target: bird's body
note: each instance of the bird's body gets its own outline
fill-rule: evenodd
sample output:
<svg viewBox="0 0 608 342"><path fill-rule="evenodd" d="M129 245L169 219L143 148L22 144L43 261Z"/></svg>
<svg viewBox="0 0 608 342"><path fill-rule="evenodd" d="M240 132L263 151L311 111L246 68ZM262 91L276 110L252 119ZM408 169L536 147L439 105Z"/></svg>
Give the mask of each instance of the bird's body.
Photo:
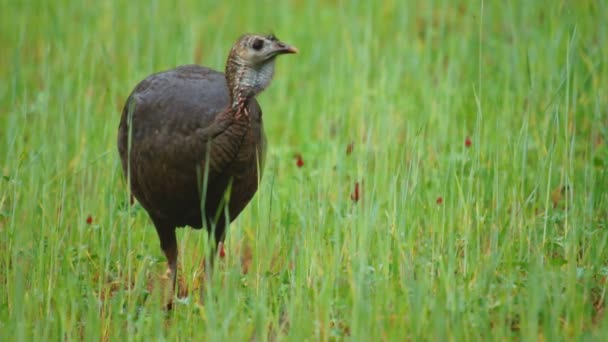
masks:
<svg viewBox="0 0 608 342"><path fill-rule="evenodd" d="M148 212L154 222L167 222L176 227L188 226L196 228L216 226L215 238L219 241L223 238L226 213L218 211L228 185L232 181L230 193L226 194L230 200L227 214L231 222L236 218L256 192L259 178L258 170L262 170L266 144L262 119L262 112L254 97L247 103L248 121L240 125L232 123L226 110L230 105L230 96L224 74L201 66L188 65L151 75L137 85L128 102L133 101L131 119L132 123L130 161L129 165L129 104L124 108L119 129L118 145L124 172L130 171L133 194ZM222 134L229 134L232 127L232 134L226 140L232 142L230 151L217 151L219 144L213 145L213 137ZM200 194L206 189L206 195L202 203ZM219 147L229 150L225 144ZM218 216L218 222L210 222ZM205 217L209 222L201 221ZM205 210L201 211L203 203Z"/></svg>
<svg viewBox="0 0 608 342"><path fill-rule="evenodd" d="M188 65L151 75L137 85L124 106L118 132L118 148L124 173L129 178L132 193L147 211L155 226L163 251L167 257L174 286L176 278L178 252L175 231L177 227L207 228L217 244L224 241L226 226L237 217L256 193L263 166L266 146L261 109L255 97L269 85L273 75L275 58L281 54L298 52L295 48L281 42L273 36L244 35L234 44L228 57L225 74L200 66Z"/></svg>

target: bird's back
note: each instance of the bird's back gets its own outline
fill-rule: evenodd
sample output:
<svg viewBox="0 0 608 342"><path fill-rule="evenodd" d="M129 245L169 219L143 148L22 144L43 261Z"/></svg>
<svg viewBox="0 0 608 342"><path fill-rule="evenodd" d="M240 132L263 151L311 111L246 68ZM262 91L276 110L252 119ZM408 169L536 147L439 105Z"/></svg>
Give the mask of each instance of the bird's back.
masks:
<svg viewBox="0 0 608 342"><path fill-rule="evenodd" d="M133 142L144 139L158 132L170 131L177 134L187 134L190 127L209 125L217 114L227 107L229 103L229 95L224 74L208 68L195 65L185 65L171 70L158 73L149 76L138 84L130 95L124 110L128 110L129 102L134 101L134 109L133 118L137 124L133 124L132 133ZM126 127L121 120L121 129ZM124 111L122 120L126 118Z"/></svg>

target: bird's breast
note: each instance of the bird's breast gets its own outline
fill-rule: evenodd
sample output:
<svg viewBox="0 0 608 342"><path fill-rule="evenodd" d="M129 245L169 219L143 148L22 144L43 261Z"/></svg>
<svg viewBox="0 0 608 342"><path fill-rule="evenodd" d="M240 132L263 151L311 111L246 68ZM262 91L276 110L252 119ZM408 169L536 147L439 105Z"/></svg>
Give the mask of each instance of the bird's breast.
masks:
<svg viewBox="0 0 608 342"><path fill-rule="evenodd" d="M259 125L252 125L244 137L243 143L231 165L230 170L233 176L237 178L252 176L252 173L262 167L265 153L265 139L264 134Z"/></svg>

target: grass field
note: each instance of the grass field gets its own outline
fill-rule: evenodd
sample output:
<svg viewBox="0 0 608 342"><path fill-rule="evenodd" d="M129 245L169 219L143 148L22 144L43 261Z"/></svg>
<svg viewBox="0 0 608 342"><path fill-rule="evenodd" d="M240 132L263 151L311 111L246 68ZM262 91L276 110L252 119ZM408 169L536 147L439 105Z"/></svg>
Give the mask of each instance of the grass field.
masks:
<svg viewBox="0 0 608 342"><path fill-rule="evenodd" d="M608 337L608 320L605 310L608 281L608 36L608 4L603 1L316 1L217 3L210 1L0 1L0 340L229 340L424 340L602 340ZM258 98L264 110L269 152L260 191L228 232L227 251L209 289L203 306L199 305L200 264L207 247L206 233L180 228L180 281L189 292L170 315L162 310L166 263L151 222L140 205L130 206L116 147L118 120L126 97L137 82L153 72L195 62L222 70L230 46L242 32L272 32L302 52L279 59L274 83Z"/></svg>

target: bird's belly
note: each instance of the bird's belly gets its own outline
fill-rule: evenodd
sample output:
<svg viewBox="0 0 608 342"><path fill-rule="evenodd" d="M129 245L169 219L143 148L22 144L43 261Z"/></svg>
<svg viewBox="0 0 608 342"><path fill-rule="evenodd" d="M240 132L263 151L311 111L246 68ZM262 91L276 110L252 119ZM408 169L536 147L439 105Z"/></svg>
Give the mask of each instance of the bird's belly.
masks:
<svg viewBox="0 0 608 342"><path fill-rule="evenodd" d="M209 219L217 216L219 212L223 210L223 199L228 199L228 213L230 223L238 216L257 192L265 155L265 138L262 130L252 130L247 135L239 152L228 166L220 172L215 172L199 168L205 165L203 159L194 158L188 165L182 164L177 167L172 167L165 164L147 150L145 158L138 158L132 162L132 190L138 200L153 217L172 222L179 226L204 227L203 218ZM231 190L229 194L225 194L227 190ZM204 213L200 209L205 208ZM200 198L204 192L205 196Z"/></svg>

